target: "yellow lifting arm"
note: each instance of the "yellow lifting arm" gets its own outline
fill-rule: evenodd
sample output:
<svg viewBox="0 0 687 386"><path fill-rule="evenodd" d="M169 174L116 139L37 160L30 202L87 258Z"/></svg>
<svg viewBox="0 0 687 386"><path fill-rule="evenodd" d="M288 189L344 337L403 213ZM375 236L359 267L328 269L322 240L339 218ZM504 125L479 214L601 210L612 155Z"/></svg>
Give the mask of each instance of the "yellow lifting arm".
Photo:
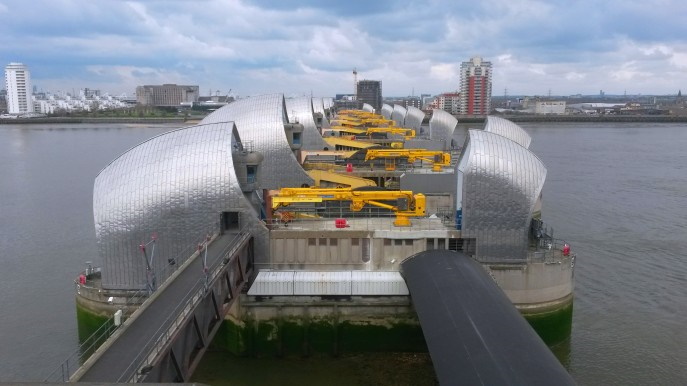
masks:
<svg viewBox="0 0 687 386"><path fill-rule="evenodd" d="M271 192L272 209L276 210L282 207L297 203L307 203L327 201L351 201L350 210L359 211L363 209L366 204L392 210L396 216L395 226L410 226L409 217L425 217L426 199L422 193L415 194L411 191L377 190L354 190L350 188L283 188L279 190ZM395 201L397 205L393 205L379 201Z"/></svg>
<svg viewBox="0 0 687 386"><path fill-rule="evenodd" d="M410 164L420 160L431 163L433 171L441 171L442 167L450 166L451 162L451 154L446 152L420 149L368 149L366 152L365 161L367 161L382 158L389 159L406 158Z"/></svg>
<svg viewBox="0 0 687 386"><path fill-rule="evenodd" d="M414 138L416 133L414 129L407 128L387 127L371 127L367 129L367 135L370 135L374 133L384 133L399 134L404 136L404 139L410 139Z"/></svg>

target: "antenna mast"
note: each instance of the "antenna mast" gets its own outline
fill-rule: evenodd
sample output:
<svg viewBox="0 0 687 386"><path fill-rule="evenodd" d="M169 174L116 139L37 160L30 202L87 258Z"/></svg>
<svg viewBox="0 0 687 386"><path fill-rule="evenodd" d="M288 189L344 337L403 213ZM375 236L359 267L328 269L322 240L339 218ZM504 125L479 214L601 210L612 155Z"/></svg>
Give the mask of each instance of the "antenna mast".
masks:
<svg viewBox="0 0 687 386"><path fill-rule="evenodd" d="M354 87L353 94L356 101L357 99L357 70L358 69L354 68L352 73L353 75Z"/></svg>

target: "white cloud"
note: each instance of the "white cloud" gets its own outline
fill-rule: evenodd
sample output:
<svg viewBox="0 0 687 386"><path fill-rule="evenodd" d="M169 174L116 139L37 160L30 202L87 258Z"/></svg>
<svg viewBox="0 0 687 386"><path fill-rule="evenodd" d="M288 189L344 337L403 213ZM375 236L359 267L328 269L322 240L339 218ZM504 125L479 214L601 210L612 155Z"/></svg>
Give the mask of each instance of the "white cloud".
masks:
<svg viewBox="0 0 687 386"><path fill-rule="evenodd" d="M232 88L245 95L258 92L315 93L326 96L352 89L351 69L357 68L361 79L382 79L385 96L450 91L457 89L459 63L477 54L494 64L493 90L509 89L509 94L544 94L550 89L559 94L610 92L634 89L643 93L666 93L687 83L687 27L666 17L666 9L685 10L683 1L665 0L661 8L615 1L600 4L587 0L558 5L546 1L522 0L458 3L442 0L416 4L418 11L390 8L384 16L352 12L336 12L329 6L310 2L310 6L263 9L260 2L245 3L239 0L99 2L97 6L76 0L26 2L18 0L0 0L0 59L27 62L37 83L71 89L75 81L86 87L93 83L129 92L138 84L159 82L200 84L202 90Z"/></svg>
<svg viewBox="0 0 687 386"><path fill-rule="evenodd" d="M455 63L441 63L430 66L430 76L435 79L447 81L456 80L458 75L457 67Z"/></svg>

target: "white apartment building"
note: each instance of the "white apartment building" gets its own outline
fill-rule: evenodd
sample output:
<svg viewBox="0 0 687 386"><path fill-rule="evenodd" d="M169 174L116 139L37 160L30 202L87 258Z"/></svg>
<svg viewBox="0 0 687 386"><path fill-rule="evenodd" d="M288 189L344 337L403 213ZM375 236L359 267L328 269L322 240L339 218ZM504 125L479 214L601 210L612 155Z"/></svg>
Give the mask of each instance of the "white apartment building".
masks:
<svg viewBox="0 0 687 386"><path fill-rule="evenodd" d="M428 107L435 109L440 109L445 111L451 114L460 114L460 101L461 101L459 93L442 93L442 94L435 96L433 100Z"/></svg>
<svg viewBox="0 0 687 386"><path fill-rule="evenodd" d="M48 93L45 99L38 98L34 101L35 111L44 114L54 114L59 110L63 110L68 112L77 111L92 111L95 109L101 110L127 108L131 106L127 103L111 96L106 93L102 96L95 96L91 98L86 98L84 90L80 90L80 97L74 98L68 95L55 95Z"/></svg>
<svg viewBox="0 0 687 386"><path fill-rule="evenodd" d="M7 93L7 106L9 114L22 114L35 112L32 100L32 91L30 73L27 66L21 63L12 62L5 67L5 82Z"/></svg>

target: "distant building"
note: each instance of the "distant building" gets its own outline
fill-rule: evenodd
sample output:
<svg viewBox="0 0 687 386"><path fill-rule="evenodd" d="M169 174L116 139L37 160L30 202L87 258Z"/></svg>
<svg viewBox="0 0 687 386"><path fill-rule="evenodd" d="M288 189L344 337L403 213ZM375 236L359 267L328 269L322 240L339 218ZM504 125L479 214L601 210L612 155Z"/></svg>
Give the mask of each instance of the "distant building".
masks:
<svg viewBox="0 0 687 386"><path fill-rule="evenodd" d="M32 100L30 73L27 66L21 63L11 63L5 67L5 81L7 93L7 107L9 114L24 114L34 112L34 108Z"/></svg>
<svg viewBox="0 0 687 386"><path fill-rule="evenodd" d="M361 103L367 103L373 107L377 111L381 111L382 103L382 82L373 80L360 80L357 84L357 100Z"/></svg>
<svg viewBox="0 0 687 386"><path fill-rule="evenodd" d="M409 97L395 98L384 98L384 102L392 106L395 105L400 105L406 108L411 107L415 107L419 109L423 108L422 98L415 96L407 96Z"/></svg>
<svg viewBox="0 0 687 386"><path fill-rule="evenodd" d="M340 110L355 109L362 109L362 103L356 100L356 96L352 94L335 94L334 102L334 108L336 111Z"/></svg>
<svg viewBox="0 0 687 386"><path fill-rule="evenodd" d="M566 101L536 101L534 108L534 113L539 114L552 115L550 114L558 115L562 115L566 113Z"/></svg>
<svg viewBox="0 0 687 386"><path fill-rule="evenodd" d="M86 98L92 98L101 96L101 94L100 90L94 89L84 88L81 92L82 96Z"/></svg>
<svg viewBox="0 0 687 386"><path fill-rule="evenodd" d="M461 104L461 93L443 93L436 96L432 102L427 107L431 109L439 109L455 115L460 114Z"/></svg>
<svg viewBox="0 0 687 386"><path fill-rule="evenodd" d="M139 104L150 106L169 107L178 107L183 104L191 104L198 101L199 95L199 86L195 85L186 85L165 84L161 85L150 85L138 86L136 89L136 97Z"/></svg>
<svg viewBox="0 0 687 386"><path fill-rule="evenodd" d="M492 75L492 66L491 62L483 61L481 57L473 57L469 61L461 63L460 74L460 85L461 101L460 114L465 115L486 115L490 112L491 104L491 97L492 85L491 81Z"/></svg>

